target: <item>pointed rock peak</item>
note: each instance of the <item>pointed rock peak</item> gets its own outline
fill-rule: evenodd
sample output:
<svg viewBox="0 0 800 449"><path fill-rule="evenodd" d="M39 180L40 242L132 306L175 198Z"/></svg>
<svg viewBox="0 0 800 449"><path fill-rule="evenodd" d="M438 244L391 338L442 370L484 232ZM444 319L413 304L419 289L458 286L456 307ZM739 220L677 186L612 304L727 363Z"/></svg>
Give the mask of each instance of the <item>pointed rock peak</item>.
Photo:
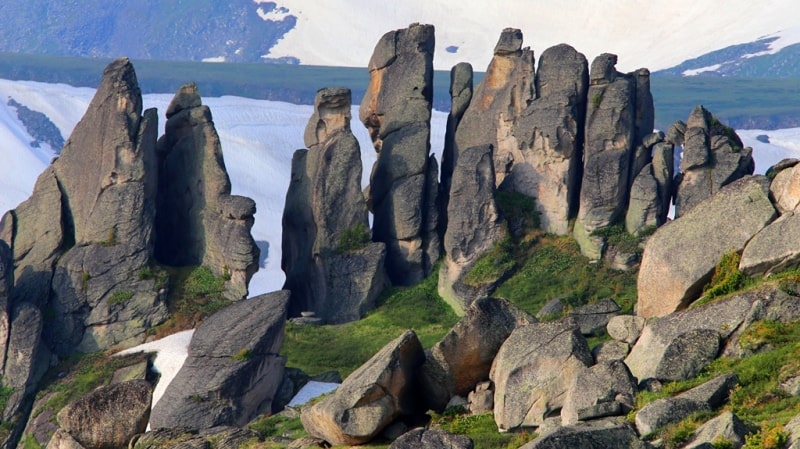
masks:
<svg viewBox="0 0 800 449"><path fill-rule="evenodd" d="M639 68L635 73L637 77L648 77L650 76L650 72L649 69L645 68Z"/></svg>
<svg viewBox="0 0 800 449"><path fill-rule="evenodd" d="M591 66L590 77L591 85L609 83L614 82L617 76L616 66L618 58L615 54L605 53L596 57L593 61Z"/></svg>
<svg viewBox="0 0 800 449"><path fill-rule="evenodd" d="M331 136L342 130L350 131L351 109L351 89L340 87L334 88L323 88L318 91L315 100L315 109L307 125L304 136L304 143L310 149L324 142Z"/></svg>
<svg viewBox="0 0 800 449"><path fill-rule="evenodd" d="M101 83L97 91L102 92L114 93L122 97L127 97L130 101L122 102L118 100L117 104L118 109L124 109L129 113L135 113L137 117L141 115L142 109L141 93L135 71L131 61L127 58L118 58L110 63L104 70ZM95 95L93 103L98 100L103 102L107 95Z"/></svg>
<svg viewBox="0 0 800 449"><path fill-rule="evenodd" d="M188 83L181 86L167 108L166 112L166 116L168 119L174 115L185 109L189 109L201 106L202 102L196 83Z"/></svg>
<svg viewBox="0 0 800 449"><path fill-rule="evenodd" d="M702 128L708 130L711 120L712 116L710 112L701 105L697 105L692 111L689 116L686 125L687 129L690 128Z"/></svg>
<svg viewBox="0 0 800 449"><path fill-rule="evenodd" d="M513 28L505 28L502 32L494 50L494 54L499 56L502 55L508 55L517 53L521 50L523 39L523 35L521 30Z"/></svg>

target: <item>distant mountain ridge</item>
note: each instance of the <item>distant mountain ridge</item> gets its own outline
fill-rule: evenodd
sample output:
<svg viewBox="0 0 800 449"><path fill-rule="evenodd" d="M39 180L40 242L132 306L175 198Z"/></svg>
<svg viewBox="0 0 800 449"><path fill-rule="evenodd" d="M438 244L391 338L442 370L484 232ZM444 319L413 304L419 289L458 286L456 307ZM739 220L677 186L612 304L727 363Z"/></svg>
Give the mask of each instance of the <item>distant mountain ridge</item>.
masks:
<svg viewBox="0 0 800 449"><path fill-rule="evenodd" d="M295 27L296 17L269 1L238 0L217 1L209 0L175 1L139 0L134 2L122 0L86 0L79 3L47 0L4 0L0 5L0 21L15 25L0 27L0 50L8 52L89 57L117 57L121 55L139 59L247 62L264 62L297 63L298 59L290 57L273 59L263 57L287 31Z"/></svg>

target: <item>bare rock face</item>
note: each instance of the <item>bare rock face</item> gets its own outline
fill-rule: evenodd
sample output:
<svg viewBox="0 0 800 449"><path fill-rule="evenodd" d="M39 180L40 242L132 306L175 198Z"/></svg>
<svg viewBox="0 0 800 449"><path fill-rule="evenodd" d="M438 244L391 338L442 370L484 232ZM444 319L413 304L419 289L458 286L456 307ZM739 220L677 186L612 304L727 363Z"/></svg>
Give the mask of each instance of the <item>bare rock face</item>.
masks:
<svg viewBox="0 0 800 449"><path fill-rule="evenodd" d="M487 69L483 81L476 87L470 104L463 116L456 132L456 162L462 152L475 146L492 145L494 153L495 181L498 186L503 182L509 165L513 163L513 152L517 150L517 144L511 133L514 121L535 97L534 80L535 71L533 51L528 48L522 48L523 35L519 29L506 28L502 32L495 48L494 55Z"/></svg>
<svg viewBox="0 0 800 449"><path fill-rule="evenodd" d="M51 285L52 295L48 306L55 316L44 330L46 344L58 354L67 354L75 350L92 351L120 344L130 344L140 341L146 329L167 319L166 307L153 288L154 280L139 280L138 272L150 264L153 250L152 236L155 211L156 163L155 144L157 133L157 116L155 110L142 111L141 95L132 64L126 59L119 59L108 65L96 94L52 168L60 195L55 194L50 173L40 177L39 185L46 194L38 199L36 190L25 208L26 215L46 203L56 205L61 212L61 237L37 225L33 225L33 235L45 233L43 245L50 246L61 240L61 248L38 248L30 269L23 261L18 269L24 272L28 269L33 273L50 263L46 253L59 250L63 253L55 266ZM20 226L33 219L20 216L15 237L27 234L28 230ZM31 299L31 303L41 306L45 301ZM19 239L30 242L32 235ZM23 294L28 295L32 290L26 288Z"/></svg>
<svg viewBox="0 0 800 449"><path fill-rule="evenodd" d="M258 268L259 250L250 233L254 222L255 204L250 198L231 195L231 184L225 167L222 150L209 108L202 105L196 84L183 85L168 107L165 134L158 140L159 178L156 257L163 263L176 266L203 265L211 269L215 275L229 277L225 293L232 301L247 297L247 284Z"/></svg>
<svg viewBox="0 0 800 449"><path fill-rule="evenodd" d="M625 212L628 199L628 191L631 174L631 163L636 145L636 81L630 77L616 71L617 55L603 54L592 61L586 118L583 178L581 188L579 210L574 232L583 254L592 259L599 259L603 254L604 243L601 237L592 236L592 232L619 221Z"/></svg>
<svg viewBox="0 0 800 449"><path fill-rule="evenodd" d="M500 347L513 330L520 326L535 323L536 319L507 301L502 299L490 298L477 299L467 310L464 317L438 342L429 350L420 371L420 383L430 408L442 411L454 395L465 397L481 382L488 380L492 363Z"/></svg>
<svg viewBox="0 0 800 449"><path fill-rule="evenodd" d="M586 342L574 320L569 318L552 322L533 324L517 328L502 345L492 365L490 376L495 385L494 416L499 429L508 430L524 426L540 426L549 414L561 408L570 385L579 374L594 362Z"/></svg>
<svg viewBox="0 0 800 449"><path fill-rule="evenodd" d="M457 435L451 434L442 430L434 429L416 428L404 434L390 445L390 449L439 449L443 448L456 449L473 449L474 445L473 441L468 437L464 435Z"/></svg>
<svg viewBox="0 0 800 449"><path fill-rule="evenodd" d="M447 255L440 269L438 287L439 294L459 313L480 296L487 296L478 286L464 285L463 278L474 265L482 254L488 251L507 234L494 198L495 184L491 145L467 149L460 154L453 174L448 211L448 227L444 237L444 248Z"/></svg>
<svg viewBox="0 0 800 449"><path fill-rule="evenodd" d="M535 198L542 229L555 234L566 235L569 231L569 219L577 209L582 162L583 132L586 110L586 98L588 86L588 64L585 56L565 43L544 51L540 57L538 71L535 78L536 98L529 100L527 106L516 119L512 129L513 138L517 145L509 149L507 154L498 153L495 161L503 160L505 165L497 167L499 183L503 182L503 188L513 190Z"/></svg>
<svg viewBox="0 0 800 449"><path fill-rule="evenodd" d="M770 191L775 201L775 205L782 214L788 212L794 211L800 203L800 165L797 164L797 160L781 161L777 166L769 168L768 173L772 172L772 176L767 175L773 180L770 186Z"/></svg>
<svg viewBox="0 0 800 449"><path fill-rule="evenodd" d="M126 447L132 437L146 430L149 417L153 389L147 381L138 380L102 387L78 399L61 410L57 415L58 425L85 449L109 449Z"/></svg>
<svg viewBox="0 0 800 449"><path fill-rule="evenodd" d="M235 303L207 318L194 333L185 363L152 411L151 424L153 428L166 427L183 427L193 429L206 429L222 425L243 426L260 411L271 411L271 402L283 378L284 358L278 355L283 341L289 295L289 291L278 291Z"/></svg>
<svg viewBox="0 0 800 449"><path fill-rule="evenodd" d="M431 192L431 169L429 165L434 36L433 25L412 24L407 28L390 32L384 35L377 44L369 64L370 84L361 103L359 117L369 131L378 156L372 171L367 201L374 214L373 240L386 243L386 267L393 284L409 285L418 282L430 273L438 253L435 218L428 212L435 211L438 187ZM429 251L436 251L434 258Z"/></svg>
<svg viewBox="0 0 800 449"><path fill-rule="evenodd" d="M703 286L710 280L715 266L722 256L731 251L742 251L748 241L775 218L777 214L769 199L768 180L762 176L753 176L736 181L694 208L679 219L675 220L660 228L649 239L645 248L637 282L638 288L637 315L644 317L663 316L686 307L701 295Z"/></svg>
<svg viewBox="0 0 800 449"><path fill-rule="evenodd" d="M739 267L747 276L765 276L796 267L800 264L800 223L800 216L794 212L787 212L756 234L746 245L743 252Z"/></svg>
<svg viewBox="0 0 800 449"><path fill-rule="evenodd" d="M421 365L424 359L424 353L416 335L411 329L385 346L367 362L351 374L334 393L310 407L302 411L301 420L306 430L313 436L321 438L334 445L356 445L368 442L395 419L413 410L414 393L411 387L416 369Z"/></svg>
<svg viewBox="0 0 800 449"><path fill-rule="evenodd" d="M684 136L684 147L679 180L676 193L675 216L680 217L704 200L717 192L726 185L753 173L755 167L751 148L744 147L740 139L731 128L721 123L706 109L699 105L692 112L687 121Z"/></svg>
<svg viewBox="0 0 800 449"><path fill-rule="evenodd" d="M283 216L283 246L282 267L287 276L284 287L292 292L289 314L297 317L302 311L313 311L327 323L339 323L356 320L373 308L375 299L388 283L384 268L385 244L370 242L366 203L361 190L361 155L358 143L350 129L350 90L343 88L328 88L319 91L315 102L315 111L306 127L305 140L308 150L298 150L293 157L292 175Z"/></svg>
<svg viewBox="0 0 800 449"><path fill-rule="evenodd" d="M473 67L468 63L460 63L451 68L450 94L451 98L451 109L447 121L444 147L442 155L440 195L442 213L439 222L440 229L446 229L446 215L452 176L456 161L456 144L455 139L457 129L465 112L471 101L473 93Z"/></svg>
<svg viewBox="0 0 800 449"><path fill-rule="evenodd" d="M636 380L622 361L618 360L607 363L599 363L579 373L574 379L567 392L561 412L562 425L571 425L583 421L609 416L620 416L635 408Z"/></svg>

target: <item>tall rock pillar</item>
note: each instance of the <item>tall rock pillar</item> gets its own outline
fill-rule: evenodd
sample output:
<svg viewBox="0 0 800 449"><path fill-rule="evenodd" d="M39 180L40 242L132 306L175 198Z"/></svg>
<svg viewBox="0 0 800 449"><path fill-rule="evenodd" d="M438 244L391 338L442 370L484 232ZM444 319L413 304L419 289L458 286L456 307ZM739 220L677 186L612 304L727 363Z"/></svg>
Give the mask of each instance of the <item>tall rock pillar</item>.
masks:
<svg viewBox="0 0 800 449"><path fill-rule="evenodd" d="M374 214L373 240L386 243L386 268L393 283L405 285L416 283L430 273L434 261L438 259L439 243L435 218L430 212L435 210L436 192L431 190L435 180L429 158L433 69L434 29L432 25L412 24L407 28L390 32L384 35L377 44L369 64L370 84L360 106L360 118L369 131L378 156L370 177L370 187L367 200Z"/></svg>

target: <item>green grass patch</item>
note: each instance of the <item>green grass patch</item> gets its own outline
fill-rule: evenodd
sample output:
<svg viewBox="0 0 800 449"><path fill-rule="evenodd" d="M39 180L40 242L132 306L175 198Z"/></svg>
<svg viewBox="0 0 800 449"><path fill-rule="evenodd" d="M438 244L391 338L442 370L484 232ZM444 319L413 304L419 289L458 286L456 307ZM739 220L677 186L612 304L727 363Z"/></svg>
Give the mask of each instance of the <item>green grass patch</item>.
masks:
<svg viewBox="0 0 800 449"><path fill-rule="evenodd" d="M479 258L463 279L464 284L472 286L480 286L490 284L496 282L516 268L516 261L514 255L516 245L508 234L499 242L490 250Z"/></svg>
<svg viewBox="0 0 800 449"><path fill-rule="evenodd" d="M4 385L0 385L0 410L4 410L10 398L14 391L14 389L10 387Z"/></svg>
<svg viewBox="0 0 800 449"><path fill-rule="evenodd" d="M308 435L298 417L291 418L284 415L279 414L277 415L260 417L250 422L247 427L257 433L262 440L270 437L281 436L286 436L293 439L297 439L302 438Z"/></svg>
<svg viewBox="0 0 800 449"><path fill-rule="evenodd" d="M248 349L242 349L232 356L232 359L235 361L244 362L252 359L254 357L253 356L252 352Z"/></svg>
<svg viewBox="0 0 800 449"><path fill-rule="evenodd" d="M644 236L651 234L655 229L654 227L651 231L649 227L639 236L628 233L623 224L616 224L605 227L595 230L590 234L593 236L603 237L608 245L617 248L619 252L630 254L641 254L643 250L640 245Z"/></svg>
<svg viewBox="0 0 800 449"><path fill-rule="evenodd" d="M537 436L536 434L527 432L513 433L509 432L503 433L499 432L492 413L477 415L460 414L458 409L452 412L448 409L441 415L433 414L431 425L451 433L465 435L473 440L475 448L486 449L517 449Z"/></svg>
<svg viewBox="0 0 800 449"><path fill-rule="evenodd" d="M20 442L20 446L24 449L43 449L36 439L32 434L26 434Z"/></svg>
<svg viewBox="0 0 800 449"><path fill-rule="evenodd" d="M600 299L611 297L618 303L624 312L632 311L636 296L636 283L637 273L633 271L623 272L613 269L601 262L593 263L581 254L578 246L573 237L544 235L534 241L529 241L524 253L519 257L520 267L511 277L500 285L493 295L507 299L530 313L535 314L551 299L560 298L572 306L584 305Z"/></svg>
<svg viewBox="0 0 800 449"><path fill-rule="evenodd" d="M340 241L337 247L337 252L341 254L359 250L367 246L371 241L369 230L364 223L359 223L354 226L346 229L342 234Z"/></svg>
<svg viewBox="0 0 800 449"><path fill-rule="evenodd" d="M425 348L429 347L439 340L456 322L458 318L452 310L437 293L438 269L418 285L411 287L393 287L384 292L378 302L378 307L361 320L339 325L311 326L287 324L282 354L287 357L287 366L299 368L312 375L333 369L338 370L344 378L369 359L388 342L398 337L407 329L414 329Z"/></svg>
<svg viewBox="0 0 800 449"><path fill-rule="evenodd" d="M725 296L743 289L747 284L749 279L744 273L739 270L739 265L741 258L737 251L733 251L724 254L716 265L712 279L704 288L704 296L709 299Z"/></svg>
<svg viewBox="0 0 800 449"><path fill-rule="evenodd" d="M132 291L123 290L125 291L116 291L109 297L108 302L109 306L120 305L124 305L133 298L134 294Z"/></svg>

